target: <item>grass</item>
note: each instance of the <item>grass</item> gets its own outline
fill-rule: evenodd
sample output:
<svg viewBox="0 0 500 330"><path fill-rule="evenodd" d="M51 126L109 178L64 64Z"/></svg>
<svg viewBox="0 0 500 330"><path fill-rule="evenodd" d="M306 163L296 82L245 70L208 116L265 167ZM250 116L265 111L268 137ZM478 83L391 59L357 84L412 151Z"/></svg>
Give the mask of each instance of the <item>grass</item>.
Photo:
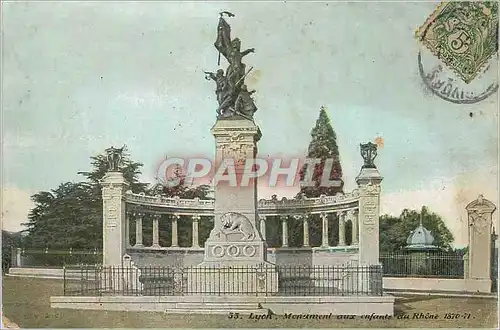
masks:
<svg viewBox="0 0 500 330"><path fill-rule="evenodd" d="M49 301L50 296L62 295L62 280L55 280L29 278L3 277L3 311L5 316L23 328L183 328L300 328L304 327L321 328L361 327L392 328L398 327L405 328L436 328L440 327L459 328L497 328L497 303L496 299L416 296L403 296L396 298L395 315L409 314L411 319L399 319L395 317L389 320L366 320L359 317L353 320L338 319L310 320L299 320L285 319L281 316L276 316L270 320L252 320L247 318L231 319L224 315L190 315L168 314L153 312L140 312L92 311L61 309L51 309ZM446 320L442 317L446 313L471 313L471 319ZM412 319L413 313L437 313L441 317L436 320Z"/></svg>

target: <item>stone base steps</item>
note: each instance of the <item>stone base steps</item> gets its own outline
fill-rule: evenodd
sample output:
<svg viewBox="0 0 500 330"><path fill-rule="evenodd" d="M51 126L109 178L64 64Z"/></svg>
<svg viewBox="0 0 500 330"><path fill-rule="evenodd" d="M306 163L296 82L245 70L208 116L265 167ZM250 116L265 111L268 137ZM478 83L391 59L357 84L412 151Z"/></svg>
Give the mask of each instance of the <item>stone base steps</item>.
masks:
<svg viewBox="0 0 500 330"><path fill-rule="evenodd" d="M203 303L191 302L189 303L179 303L175 304L175 308L168 308L164 311L167 313L180 314L220 314L227 315L230 313L237 313L241 315L267 315L270 313L269 309L261 308L260 304L256 303L232 303L228 302L224 303L209 303L207 302Z"/></svg>
<svg viewBox="0 0 500 330"><path fill-rule="evenodd" d="M251 315L249 314L258 315L267 315L271 312L267 309L233 309L229 307L224 309L208 309L199 307L195 309L175 308L168 308L164 311L169 314L206 314L227 315L230 313L237 313L241 315Z"/></svg>

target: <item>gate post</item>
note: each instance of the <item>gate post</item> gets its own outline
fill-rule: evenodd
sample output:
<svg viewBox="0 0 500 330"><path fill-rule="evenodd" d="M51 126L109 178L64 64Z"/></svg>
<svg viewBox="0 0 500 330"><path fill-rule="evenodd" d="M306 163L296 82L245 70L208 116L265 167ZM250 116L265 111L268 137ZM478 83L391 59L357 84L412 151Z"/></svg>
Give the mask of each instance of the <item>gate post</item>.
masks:
<svg viewBox="0 0 500 330"><path fill-rule="evenodd" d="M112 147L106 150L108 158L108 171L101 181L103 205L103 266L122 266L123 258L126 252L126 237L127 233L126 228L126 205L125 194L129 186L120 169L122 154L122 149L116 149Z"/></svg>
<svg viewBox="0 0 500 330"><path fill-rule="evenodd" d="M359 262L363 265L379 265L379 226L380 204L380 197L381 189L380 184L383 179L373 162L377 154L377 146L371 142L366 144L360 144L361 152L364 162L360 172L356 179L359 191L359 207L358 220L359 242Z"/></svg>
<svg viewBox="0 0 500 330"><path fill-rule="evenodd" d="M471 284L470 291L491 292L491 279L492 239L492 215L496 208L494 204L480 195L477 200L473 201L466 206L468 217L469 246L468 257L468 261L467 278Z"/></svg>

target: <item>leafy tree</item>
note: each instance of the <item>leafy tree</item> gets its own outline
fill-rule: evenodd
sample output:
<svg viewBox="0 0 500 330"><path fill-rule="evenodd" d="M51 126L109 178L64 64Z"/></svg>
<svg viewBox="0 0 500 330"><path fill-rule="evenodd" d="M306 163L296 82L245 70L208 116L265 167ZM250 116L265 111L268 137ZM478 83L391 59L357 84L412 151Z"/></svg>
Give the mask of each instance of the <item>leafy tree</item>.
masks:
<svg viewBox="0 0 500 330"><path fill-rule="evenodd" d="M123 153L121 172L123 173L125 179L130 185L129 189L136 193L145 192L148 184L139 182L139 178L143 164L138 162L132 161L125 146ZM84 176L88 182L94 185L97 189L98 187L100 195L100 182L106 173L108 168L107 154L100 154L99 155L90 157L92 161L91 162L92 170L89 172L82 171L77 173Z"/></svg>
<svg viewBox="0 0 500 330"><path fill-rule="evenodd" d="M103 154L91 157L92 170L88 172L78 172L87 179L81 182L65 182L55 189L34 194L31 198L36 205L29 213L26 232L25 243L26 247L49 248L62 248L66 249L71 247L77 249L102 248L102 199L100 181L106 172L107 168L107 157ZM142 164L131 160L126 152L123 156L123 164L122 169L125 178L130 184L130 189L135 192L144 192L147 184L139 182L140 169Z"/></svg>
<svg viewBox="0 0 500 330"><path fill-rule="evenodd" d="M35 207L30 211L26 225L28 234L24 241L27 247L60 248L67 248L72 247L81 249L102 247L102 202L99 196L95 194L94 185L87 183L76 183L69 182L61 184L58 188L49 191L42 191L32 196Z"/></svg>
<svg viewBox="0 0 500 330"><path fill-rule="evenodd" d="M210 196L212 191L210 185L186 185L185 180L185 175L183 172L181 167L177 165L175 168L171 177L167 178L165 185L157 184L148 189L147 193L151 195L160 195L168 197L173 197L177 196L181 198L190 199L198 198L203 199L212 199ZM168 183L173 183L169 186Z"/></svg>
<svg viewBox="0 0 500 330"><path fill-rule="evenodd" d="M437 214L429 211L427 207L423 206L420 212L413 210L404 209L399 217L395 217L387 215L381 215L380 220L379 232L380 238L380 252L390 252L399 251L407 245L407 240L411 232L419 226L421 215L423 226L430 231L434 238L433 246L434 245L448 251L452 251L453 236L445 224L441 217Z"/></svg>

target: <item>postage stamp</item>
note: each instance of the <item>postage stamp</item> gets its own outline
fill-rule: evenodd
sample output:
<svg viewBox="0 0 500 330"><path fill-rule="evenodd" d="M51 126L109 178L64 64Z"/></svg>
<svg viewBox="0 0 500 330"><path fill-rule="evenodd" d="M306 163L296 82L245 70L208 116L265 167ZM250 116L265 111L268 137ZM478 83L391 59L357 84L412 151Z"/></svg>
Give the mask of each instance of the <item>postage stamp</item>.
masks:
<svg viewBox="0 0 500 330"><path fill-rule="evenodd" d="M457 104L471 104L483 101L498 91L498 2L447 2L438 6L423 25L418 29L416 35L423 48L417 55L419 73L425 86L424 90L449 102Z"/></svg>
<svg viewBox="0 0 500 330"><path fill-rule="evenodd" d="M452 1L441 4L418 30L417 35L420 41L435 55L454 71L465 83L470 83L484 67L488 61L498 50L498 1L474 1L470 2Z"/></svg>
<svg viewBox="0 0 500 330"><path fill-rule="evenodd" d="M445 3L436 9L433 2L79 2L12 2L2 2L2 199L2 328L347 328L498 328L498 117L498 54L496 42L497 3ZM435 9L420 31L415 41L415 28Z"/></svg>

